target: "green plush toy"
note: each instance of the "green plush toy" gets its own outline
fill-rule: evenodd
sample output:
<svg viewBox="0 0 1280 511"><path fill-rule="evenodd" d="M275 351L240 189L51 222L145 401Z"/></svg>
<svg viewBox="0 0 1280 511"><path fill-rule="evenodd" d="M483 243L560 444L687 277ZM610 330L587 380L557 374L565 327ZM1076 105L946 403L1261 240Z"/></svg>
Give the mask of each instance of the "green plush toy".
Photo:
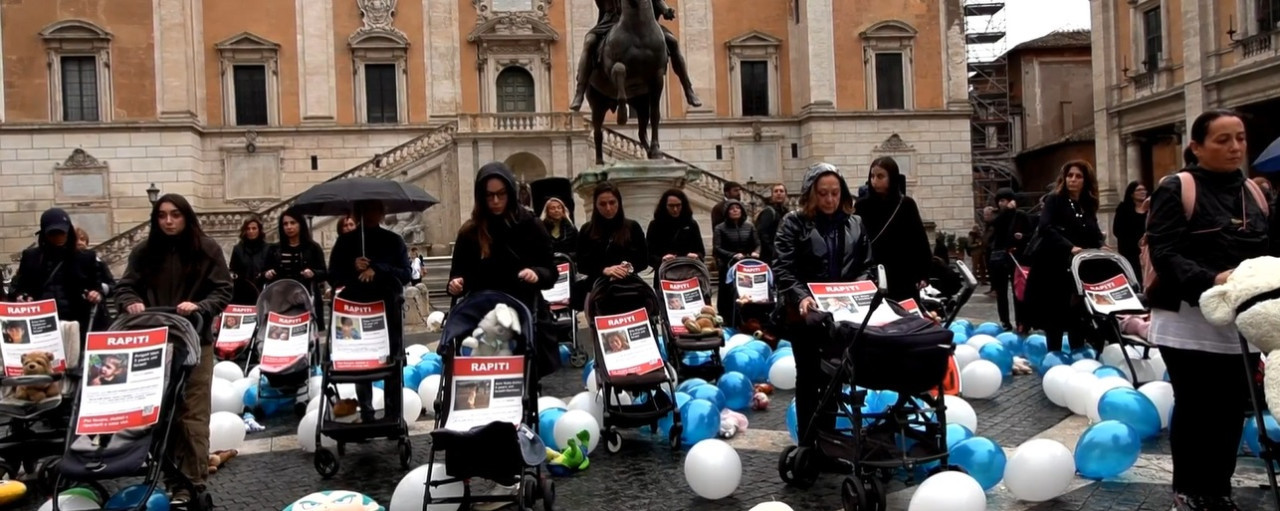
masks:
<svg viewBox="0 0 1280 511"><path fill-rule="evenodd" d="M586 430L582 430L573 438L568 439L566 448L561 453L547 447L547 458L549 467L554 475L567 475L573 472L587 469L589 465L589 460L584 448L589 445L590 433Z"/></svg>

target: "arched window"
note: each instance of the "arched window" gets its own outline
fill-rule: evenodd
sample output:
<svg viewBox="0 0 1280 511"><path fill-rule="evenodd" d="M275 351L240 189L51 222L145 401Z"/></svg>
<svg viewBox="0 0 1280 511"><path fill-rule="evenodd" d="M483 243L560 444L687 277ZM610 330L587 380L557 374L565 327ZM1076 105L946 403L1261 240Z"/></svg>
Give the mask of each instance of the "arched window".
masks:
<svg viewBox="0 0 1280 511"><path fill-rule="evenodd" d="M536 110L535 90L534 80L531 74L523 68L518 66L510 66L501 71L496 79L497 99L497 109L498 113L515 112L532 112Z"/></svg>

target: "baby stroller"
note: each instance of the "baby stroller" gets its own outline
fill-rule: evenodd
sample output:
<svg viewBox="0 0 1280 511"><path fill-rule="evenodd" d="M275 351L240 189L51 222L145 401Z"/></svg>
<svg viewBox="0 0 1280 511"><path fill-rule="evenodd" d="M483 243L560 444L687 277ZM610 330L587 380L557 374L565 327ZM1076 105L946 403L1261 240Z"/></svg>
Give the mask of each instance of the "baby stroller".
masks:
<svg viewBox="0 0 1280 511"><path fill-rule="evenodd" d="M1147 360L1156 346L1142 337L1122 332L1120 316L1135 315L1147 315L1149 311L1144 298L1135 287L1138 282L1134 270L1126 259L1117 253L1100 250L1085 250L1073 257L1071 269L1077 293L1081 296L1091 333L1090 338L1100 340L1102 345L1114 343L1119 345L1135 385L1140 385L1152 379L1159 379L1164 375L1155 375L1151 378L1140 380L1130 349L1140 354L1141 360Z"/></svg>
<svg viewBox="0 0 1280 511"><path fill-rule="evenodd" d="M712 280L708 269L701 260L685 257L678 257L661 263L654 277L654 289L662 298L663 323L667 324L673 349L669 359L680 379L700 378L712 382L716 381L724 372L719 348L724 346L725 341L722 335L716 332L698 333L688 332L682 323L684 317L676 318L668 311L673 300L684 306L693 303L711 305ZM684 357L687 353L700 351L710 353L709 360L699 365L686 365ZM716 311L722 315L727 311ZM697 280L692 286L689 281Z"/></svg>
<svg viewBox="0 0 1280 511"><path fill-rule="evenodd" d="M758 337L776 347L776 338L770 332L774 327L772 319L778 308L777 292L772 271L768 264L756 259L745 259L730 267L727 279L733 282L736 295L734 317L737 331Z"/></svg>
<svg viewBox="0 0 1280 511"><path fill-rule="evenodd" d="M943 327L947 327L957 318L960 311L972 296L978 286L978 280L971 270L963 261L957 260L950 263L939 265L940 259L934 258L935 265L929 273L929 286L921 295L922 309L938 317Z"/></svg>
<svg viewBox="0 0 1280 511"><path fill-rule="evenodd" d="M20 468L28 475L38 474L37 466L41 460L62 455L67 434L67 426L71 421L72 409L79 393L79 380L83 365L81 346L81 337L77 322L55 320L54 325L59 328L66 369L59 371L50 367L51 375L21 375L9 376L0 371L0 417L5 423L5 434L0 439L0 479L17 479ZM19 387L40 388L51 384L58 384L61 391L35 402L30 396L18 396ZM9 345L15 367L28 365L22 360L28 353L43 351L37 347L18 354L12 347L29 345ZM28 333L32 326L42 322L43 318L33 318L28 321L16 320L25 323ZM95 316L88 324L92 325Z"/></svg>
<svg viewBox="0 0 1280 511"><path fill-rule="evenodd" d="M935 461L947 468L946 416L942 389L952 354L951 333L929 320L909 314L895 304L886 304L882 292L877 292L861 325L844 322L833 322L827 313L816 313L831 330L831 338L846 342L829 344L823 348L822 370L831 379L822 394L816 415L808 427L799 432L799 445L784 449L779 461L780 477L789 485L806 488L814 484L822 467L819 457L851 464L852 474L842 483L842 502L845 510L887 510L885 483L897 468L910 468ZM864 389L891 390L899 394L898 400L882 413L864 413L862 409L868 392ZM869 326L873 310L882 305L889 306L903 318L880 326ZM825 430L813 426L842 417L849 420L850 427Z"/></svg>
<svg viewBox="0 0 1280 511"><path fill-rule="evenodd" d="M254 349L261 375L257 385L259 401L267 399L294 400L294 413L300 417L305 414L308 399L308 380L316 355L316 344L320 333L314 328L315 320L312 297L304 285L294 280L284 279L268 284L259 296L257 306L256 327L253 339ZM289 340L272 339L273 330L282 331L291 338L290 332L303 328L307 331L307 345L305 353L300 354L276 350L273 345L286 346ZM272 314L286 317L309 316L302 324L289 327L273 326L271 320ZM254 408L255 416L263 416L261 404Z"/></svg>
<svg viewBox="0 0 1280 511"><path fill-rule="evenodd" d="M247 278L234 278L233 283L233 296L227 310L248 314L257 314L257 308L251 311L250 308L255 308L260 300L260 289ZM250 346L254 343L227 343L217 342L215 346L215 356L218 361L233 361L245 371L249 369L251 354ZM224 315L214 317L214 327L222 328Z"/></svg>
<svg viewBox="0 0 1280 511"><path fill-rule="evenodd" d="M554 259L558 272L558 279L552 290L543 291L543 296L548 302L555 328L557 337L563 345L567 338L570 352L570 363L573 367L578 368L584 367L588 356L578 340L578 322L577 315L570 305L570 296L572 285L578 278L576 265L568 255L561 253L555 253Z"/></svg>
<svg viewBox="0 0 1280 511"><path fill-rule="evenodd" d="M386 330L388 349L386 359L362 361L356 363L346 360L336 360L332 344L337 340L332 335L327 343L320 343L318 358L321 371L323 399L319 401L319 425L316 429L316 450L314 454L314 468L324 478L333 477L341 467L337 456L344 455L347 443L364 443L374 439L386 438L397 442L399 464L404 469L410 468L412 450L408 428L402 412L402 376L405 363L405 354L402 339L392 334L403 325L393 323L384 311L399 305L386 303L379 299L365 299L374 288L365 288L360 294L352 293L350 288L335 290L332 321L336 325L349 318L360 324L360 332L366 336L380 329ZM339 395L337 384L371 385L377 381L383 381L384 409L376 412L371 421L351 422L340 421L332 414ZM373 314L367 317L356 317L354 311L339 310L340 303L349 301L359 309ZM328 437L337 443L336 454L322 445L322 437Z"/></svg>
<svg viewBox="0 0 1280 511"><path fill-rule="evenodd" d="M163 469L176 474L181 473L169 457L170 445L188 377L199 362L201 350L199 333L204 325L204 318L198 314L180 317L172 307L151 308L140 314L121 317L112 324L111 332L135 335L105 335L96 338L91 334L86 344L89 361L123 357L123 379L101 380L102 373L86 375L73 412L72 425L66 439L66 448L62 458L43 465L39 473L56 492L76 484L87 485L105 501L107 496L101 481L142 476L150 494L155 491ZM97 390L119 391L103 387L147 381L150 370L157 370L163 383L158 408L140 399L138 411L106 413L93 405L95 399L102 399ZM192 498L187 508L204 511L213 510L212 496L184 480ZM143 511L147 499L143 498L133 511ZM138 385L129 385L128 393L139 394ZM59 510L57 499L53 499L53 511Z"/></svg>
<svg viewBox="0 0 1280 511"><path fill-rule="evenodd" d="M536 401L534 323L532 315L523 303L504 293L484 291L468 295L453 306L442 330L440 352L445 364L435 408L437 412L428 464L433 467L438 452L454 453L446 456L445 464L449 479L433 481L429 469L423 507L454 504L464 509L479 503L514 502L522 509L532 509L538 499L542 499L546 510L552 510L555 498L554 483L547 477L542 465L546 458L546 449L536 431L538 425ZM471 335L485 316L499 304L504 304L516 312L521 334L515 340L512 356L462 356L462 340ZM514 495L473 496L470 479L477 477L487 479L506 486L517 486ZM462 497L432 497L433 487L460 481L464 488Z"/></svg>
<svg viewBox="0 0 1280 511"><path fill-rule="evenodd" d="M679 448L683 429L679 412L674 401L674 392L677 376L674 369L660 357L644 362L650 364L649 371L622 373L627 367L611 371L609 355L616 352L643 348L643 343L652 342L656 352L664 348L656 343L666 340L668 352L673 351L672 333L659 318L663 309L651 287L638 276L633 274L618 280L603 278L596 281L586 300L586 312L593 337L597 340L594 370L603 401L602 438L610 452L615 453L621 450L622 440L618 428L634 428L647 425L657 432L657 422L669 413L674 416L668 439L673 450ZM625 336L625 347L608 345L601 337L601 330L614 328L625 326L625 332L613 332ZM622 404L615 396L623 392L631 392L640 404ZM631 321L611 321L610 317L627 316ZM633 332L639 333L640 337L631 336ZM649 396L642 400L640 394ZM638 346L630 345L635 340Z"/></svg>

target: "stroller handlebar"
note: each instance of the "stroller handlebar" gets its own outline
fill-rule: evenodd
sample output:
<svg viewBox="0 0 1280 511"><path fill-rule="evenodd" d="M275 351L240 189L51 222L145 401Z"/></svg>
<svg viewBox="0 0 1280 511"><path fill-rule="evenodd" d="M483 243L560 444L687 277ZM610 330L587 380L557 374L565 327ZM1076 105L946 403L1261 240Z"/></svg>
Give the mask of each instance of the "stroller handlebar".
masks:
<svg viewBox="0 0 1280 511"><path fill-rule="evenodd" d="M143 312L153 312L166 313L178 315L188 320L196 332L199 333L203 331L206 321L202 314L198 311L193 312L192 314L186 315L179 314L176 307L168 306L159 306L155 307L148 307Z"/></svg>

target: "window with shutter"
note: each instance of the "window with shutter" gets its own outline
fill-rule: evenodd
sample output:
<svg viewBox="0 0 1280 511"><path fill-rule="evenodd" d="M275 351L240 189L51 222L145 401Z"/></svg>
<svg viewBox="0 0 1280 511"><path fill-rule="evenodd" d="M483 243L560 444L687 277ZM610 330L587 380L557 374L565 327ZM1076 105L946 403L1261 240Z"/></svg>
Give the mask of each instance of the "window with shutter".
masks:
<svg viewBox="0 0 1280 511"><path fill-rule="evenodd" d="M233 69L235 112L236 125L241 126L268 125L268 117L266 67L262 65L235 65Z"/></svg>
<svg viewBox="0 0 1280 511"><path fill-rule="evenodd" d="M70 122L80 121L85 122L95 122L99 120L98 83L96 56L62 56L61 63L63 120Z"/></svg>
<svg viewBox="0 0 1280 511"><path fill-rule="evenodd" d="M381 123L398 123L397 87L396 64L364 64L367 113L367 122L372 124Z"/></svg>
<svg viewBox="0 0 1280 511"><path fill-rule="evenodd" d="M740 67L742 102L742 116L769 116L769 92L768 61L740 61Z"/></svg>
<svg viewBox="0 0 1280 511"><path fill-rule="evenodd" d="M875 64L876 106L878 110L900 110L905 108L905 79L903 54L898 52L884 52L875 54Z"/></svg>

